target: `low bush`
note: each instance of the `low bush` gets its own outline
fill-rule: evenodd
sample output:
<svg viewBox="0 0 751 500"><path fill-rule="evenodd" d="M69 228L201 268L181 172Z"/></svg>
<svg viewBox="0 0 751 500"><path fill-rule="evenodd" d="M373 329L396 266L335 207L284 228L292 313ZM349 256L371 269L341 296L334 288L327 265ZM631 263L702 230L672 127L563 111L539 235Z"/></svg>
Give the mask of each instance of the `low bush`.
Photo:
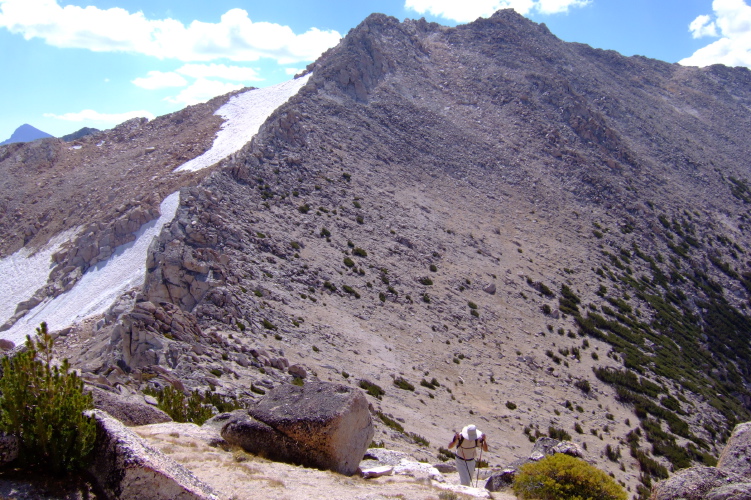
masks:
<svg viewBox="0 0 751 500"><path fill-rule="evenodd" d="M374 397L380 400L384 394L385 396L385 391L379 386L365 379L359 380L359 387L365 390L369 395Z"/></svg>
<svg viewBox="0 0 751 500"><path fill-rule="evenodd" d="M52 365L52 354L53 338L48 334L45 322L36 330L38 338L33 341L27 336L27 350L12 358L4 358L2 362L2 377L0 381L0 431L20 437L20 463L25 466L39 466L57 476L85 467L93 447L96 431L94 422L82 414L84 410L93 407L92 395L83 393L83 382L74 371L70 371L67 359L58 367Z"/></svg>
<svg viewBox="0 0 751 500"><path fill-rule="evenodd" d="M401 377L397 377L393 382L395 386L403 390L414 391L415 389L414 385L409 382L405 379Z"/></svg>
<svg viewBox="0 0 751 500"><path fill-rule="evenodd" d="M572 500L587 499L610 500L626 500L627 495L624 489L612 478L606 473L580 459L563 454L557 454L547 457L537 462L529 463L522 466L513 483L514 492L520 499L553 500Z"/></svg>

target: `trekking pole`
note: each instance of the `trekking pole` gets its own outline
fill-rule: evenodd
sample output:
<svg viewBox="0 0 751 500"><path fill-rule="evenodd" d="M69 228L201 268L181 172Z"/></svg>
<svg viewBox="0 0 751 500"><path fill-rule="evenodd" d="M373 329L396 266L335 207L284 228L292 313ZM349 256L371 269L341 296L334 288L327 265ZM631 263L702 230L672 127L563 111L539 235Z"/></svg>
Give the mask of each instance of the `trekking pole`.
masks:
<svg viewBox="0 0 751 500"><path fill-rule="evenodd" d="M477 464L477 468L476 481L475 487L479 487L479 470L481 466L482 462L482 455L483 449L481 445L480 447L480 451L479 460Z"/></svg>

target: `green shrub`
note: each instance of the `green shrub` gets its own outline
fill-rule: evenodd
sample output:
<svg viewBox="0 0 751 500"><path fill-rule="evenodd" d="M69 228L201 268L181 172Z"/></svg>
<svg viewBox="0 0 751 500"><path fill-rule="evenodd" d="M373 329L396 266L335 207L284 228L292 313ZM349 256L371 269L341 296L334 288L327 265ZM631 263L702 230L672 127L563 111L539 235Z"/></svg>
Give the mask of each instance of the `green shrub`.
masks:
<svg viewBox="0 0 751 500"><path fill-rule="evenodd" d="M572 436L563 429L552 427L554 426L549 426L548 433L549 437L556 439L560 441L570 441Z"/></svg>
<svg viewBox="0 0 751 500"><path fill-rule="evenodd" d="M537 462L529 463L522 466L513 484L514 493L521 499L554 500L574 500L587 499L610 500L626 500L627 495L623 488L612 478L602 471L588 464L583 460L563 454L556 454L547 457Z"/></svg>
<svg viewBox="0 0 751 500"><path fill-rule="evenodd" d="M423 285L428 286L433 285L433 282L431 278L427 277L423 277L419 279L419 282Z"/></svg>
<svg viewBox="0 0 751 500"><path fill-rule="evenodd" d="M425 447L429 447L430 443L426 438L417 434L412 432L408 432L407 435L412 438L415 443L421 445Z"/></svg>
<svg viewBox="0 0 751 500"><path fill-rule="evenodd" d="M447 449L443 447L439 447L437 457L441 462L445 462L449 460L453 460L455 455L452 451Z"/></svg>
<svg viewBox="0 0 751 500"><path fill-rule="evenodd" d="M385 391L379 386L365 379L359 380L359 387L363 389L370 395L380 400L384 394L385 396Z"/></svg>
<svg viewBox="0 0 751 500"><path fill-rule="evenodd" d="M355 264L353 260L349 257L345 257L343 260L343 263L349 268L351 268L355 266Z"/></svg>
<svg viewBox="0 0 751 500"><path fill-rule="evenodd" d="M510 401L507 401L506 403L506 407L510 410L515 410L517 407L518 406L514 403Z"/></svg>
<svg viewBox="0 0 751 500"><path fill-rule="evenodd" d="M414 391L415 389L414 385L410 383L405 379L401 377L397 377L393 382L395 386L401 389L410 391Z"/></svg>
<svg viewBox="0 0 751 500"><path fill-rule="evenodd" d="M368 256L367 251L359 247L355 247L352 251L353 255L358 256L363 258Z"/></svg>
<svg viewBox="0 0 751 500"><path fill-rule="evenodd" d="M12 358L6 358L2 360L3 375L0 381L0 431L20 437L20 460L23 465L40 466L56 475L60 475L84 467L94 444L96 431L94 422L82 414L84 410L93 407L92 395L83 393L83 383L74 372L70 372L67 358L59 367L51 365L53 340L47 331L46 323L42 323L36 331L39 338L33 341L27 336L27 350Z"/></svg>
<svg viewBox="0 0 751 500"><path fill-rule="evenodd" d="M264 318L262 321L262 324L265 329L272 330L276 330L277 328L275 325L268 320Z"/></svg>
<svg viewBox="0 0 751 500"><path fill-rule="evenodd" d="M437 266L434 264L430 264L429 268L431 272L437 272Z"/></svg>
<svg viewBox="0 0 751 500"><path fill-rule="evenodd" d="M184 394L170 386L168 386L161 390L147 390L143 392L156 396L158 403L158 407L170 416L175 422L191 422L200 425L213 416L212 406L219 412L228 412L243 407L234 399L220 395L207 390L202 394L197 390L192 392L187 399ZM262 394L266 392L252 386L250 391Z"/></svg>
<svg viewBox="0 0 751 500"><path fill-rule="evenodd" d="M398 422L392 419L383 413L379 411L376 414L383 423L388 427L401 433L403 433L404 429L402 425Z"/></svg>

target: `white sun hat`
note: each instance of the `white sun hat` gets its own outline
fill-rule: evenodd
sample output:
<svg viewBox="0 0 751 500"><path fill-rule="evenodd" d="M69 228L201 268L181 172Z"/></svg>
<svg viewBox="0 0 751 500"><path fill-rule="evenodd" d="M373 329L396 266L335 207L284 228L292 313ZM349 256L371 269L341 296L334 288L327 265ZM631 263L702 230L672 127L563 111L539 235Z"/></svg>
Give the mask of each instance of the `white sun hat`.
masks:
<svg viewBox="0 0 751 500"><path fill-rule="evenodd" d="M471 424L466 426L461 430L461 434L464 439L468 440L473 441L483 436L482 432L478 430L474 424Z"/></svg>

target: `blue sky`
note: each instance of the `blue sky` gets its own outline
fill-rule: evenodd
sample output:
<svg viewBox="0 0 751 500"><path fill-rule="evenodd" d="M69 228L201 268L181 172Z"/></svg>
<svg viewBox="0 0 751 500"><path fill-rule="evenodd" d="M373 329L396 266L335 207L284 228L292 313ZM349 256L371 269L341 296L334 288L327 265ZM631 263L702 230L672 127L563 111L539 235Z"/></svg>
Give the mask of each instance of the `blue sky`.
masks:
<svg viewBox="0 0 751 500"><path fill-rule="evenodd" d="M0 141L10 136L14 129L25 122L59 137L85 126L108 128L133 116L154 117L244 86L267 86L288 79L320 55L372 12L381 12L401 19L423 17L449 26L488 16L498 8L511 7L536 22L544 22L557 37L631 55L639 54L666 61L701 66L716 63L751 67L751 7L746 0L383 0L297 0L257 1L203 0L0 0L0 92L3 97L0 115Z"/></svg>

